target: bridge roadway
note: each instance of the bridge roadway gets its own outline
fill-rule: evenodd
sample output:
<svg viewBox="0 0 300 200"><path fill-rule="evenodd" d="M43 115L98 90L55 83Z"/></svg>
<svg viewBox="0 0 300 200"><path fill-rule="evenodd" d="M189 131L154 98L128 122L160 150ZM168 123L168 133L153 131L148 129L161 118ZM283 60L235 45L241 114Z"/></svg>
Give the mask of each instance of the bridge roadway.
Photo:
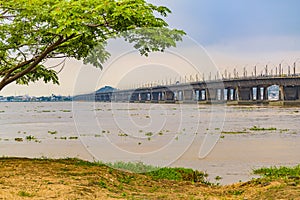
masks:
<svg viewBox="0 0 300 200"><path fill-rule="evenodd" d="M82 100L111 101L121 102L160 103L208 103L206 104L215 103L240 104L256 104L260 103L269 104L277 104L281 105L286 104L300 104L300 74L294 74L289 76L285 75L275 76L270 76L248 77L228 79L201 81L169 85L165 85L124 90L119 90L93 93L93 94L77 96L74 100ZM267 88L273 85L279 86L279 97L276 101L268 99L269 96Z"/></svg>

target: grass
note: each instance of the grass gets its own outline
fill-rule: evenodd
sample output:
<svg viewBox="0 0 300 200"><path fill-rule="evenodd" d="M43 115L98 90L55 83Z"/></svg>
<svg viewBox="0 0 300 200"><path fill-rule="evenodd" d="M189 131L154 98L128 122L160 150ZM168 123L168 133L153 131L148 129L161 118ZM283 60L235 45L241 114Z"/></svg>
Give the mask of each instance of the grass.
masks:
<svg viewBox="0 0 300 200"><path fill-rule="evenodd" d="M262 168L253 170L253 173L259 175L260 175L265 178L273 180L281 178L281 179L288 180L295 180L295 181L298 185L300 181L300 165L298 165L294 167L286 167L284 166L278 167Z"/></svg>
<svg viewBox="0 0 300 200"><path fill-rule="evenodd" d="M27 192L23 191L19 191L18 194L18 196L25 197L33 197L33 195Z"/></svg>
<svg viewBox="0 0 300 200"><path fill-rule="evenodd" d="M250 132L244 131L223 131L220 133L225 134L245 134Z"/></svg>
<svg viewBox="0 0 300 200"><path fill-rule="evenodd" d="M274 127L272 127L266 128L262 127L254 126L252 127L248 130L255 131L273 131L278 129Z"/></svg>
<svg viewBox="0 0 300 200"><path fill-rule="evenodd" d="M125 133L124 133L119 133L118 136L123 137L125 137L129 135Z"/></svg>
<svg viewBox="0 0 300 200"><path fill-rule="evenodd" d="M71 110L59 110L62 112L71 112Z"/></svg>
<svg viewBox="0 0 300 200"><path fill-rule="evenodd" d="M15 138L14 140L18 142L23 142L23 138Z"/></svg>
<svg viewBox="0 0 300 200"><path fill-rule="evenodd" d="M31 135L27 135L29 136L26 136L26 140L31 141L31 140L35 140L37 139L33 136Z"/></svg>
<svg viewBox="0 0 300 200"><path fill-rule="evenodd" d="M129 171L135 173L141 173L148 176L152 177L155 180L164 179L168 180L185 181L207 183L206 177L208 176L206 173L191 169L184 168L156 167L158 166L147 165L141 162L117 162L115 163L107 163L108 166L121 170Z"/></svg>
<svg viewBox="0 0 300 200"><path fill-rule="evenodd" d="M67 139L73 140L77 140L79 138L76 136L71 136Z"/></svg>
<svg viewBox="0 0 300 200"><path fill-rule="evenodd" d="M59 133L56 131L48 131L49 134L53 135Z"/></svg>
<svg viewBox="0 0 300 200"><path fill-rule="evenodd" d="M300 187L299 183L300 175L300 166L290 167L276 167L255 169L253 173L261 175L261 177L247 182L242 182L231 185L221 186L216 184L212 184L206 181L207 174L203 172L184 168L180 168L158 167L144 164L140 162L130 163L126 163L122 162L112 163L108 166L101 162L90 162L73 158L56 160L44 158L40 159L12 158L2 157L0 160L0 182L2 186L0 192L1 198L6 199L34 198L39 199L49 198L62 199L106 199L110 198L123 199L170 199L174 200L181 199L299 199L300 193ZM216 176L214 180L220 180L221 176ZM123 171L118 170L114 168L123 169Z"/></svg>
<svg viewBox="0 0 300 200"><path fill-rule="evenodd" d="M145 133L145 136L152 136L154 134L152 132L149 132Z"/></svg>

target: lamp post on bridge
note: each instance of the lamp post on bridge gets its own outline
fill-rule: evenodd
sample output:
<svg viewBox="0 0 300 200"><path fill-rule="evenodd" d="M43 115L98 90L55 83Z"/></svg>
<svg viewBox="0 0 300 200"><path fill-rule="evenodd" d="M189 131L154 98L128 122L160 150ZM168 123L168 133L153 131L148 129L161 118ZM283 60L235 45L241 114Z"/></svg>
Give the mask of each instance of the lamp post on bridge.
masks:
<svg viewBox="0 0 300 200"><path fill-rule="evenodd" d="M293 73L295 77L296 75L296 64L300 59L300 58L297 58L295 62L293 64Z"/></svg>

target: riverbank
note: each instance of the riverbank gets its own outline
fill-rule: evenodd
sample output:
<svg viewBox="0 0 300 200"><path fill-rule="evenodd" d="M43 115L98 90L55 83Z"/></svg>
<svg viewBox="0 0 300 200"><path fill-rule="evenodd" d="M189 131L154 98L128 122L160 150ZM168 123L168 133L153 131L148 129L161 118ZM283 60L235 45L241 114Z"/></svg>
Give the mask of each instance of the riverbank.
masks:
<svg viewBox="0 0 300 200"><path fill-rule="evenodd" d="M247 182L234 184L226 186L219 186L201 182L186 180L167 180L162 176L161 178L152 176L149 174L137 174L129 172L120 171L101 164L97 164L76 159L59 159L55 160L49 159L6 158L5 158L0 158L0 199L62 199L174 199L268 199L299 199L300 193L300 168L287 168L283 170L274 170L267 171L263 169L257 172L268 174L267 177L252 180Z"/></svg>

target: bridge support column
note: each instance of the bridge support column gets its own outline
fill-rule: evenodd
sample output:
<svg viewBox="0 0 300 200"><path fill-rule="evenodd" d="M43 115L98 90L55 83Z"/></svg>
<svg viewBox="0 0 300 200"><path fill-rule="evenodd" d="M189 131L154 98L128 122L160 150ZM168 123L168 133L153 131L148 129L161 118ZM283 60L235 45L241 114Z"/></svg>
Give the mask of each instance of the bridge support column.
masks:
<svg viewBox="0 0 300 200"><path fill-rule="evenodd" d="M225 94L223 93L225 93L225 89L220 89L220 99L222 102L225 98L224 99Z"/></svg>
<svg viewBox="0 0 300 200"><path fill-rule="evenodd" d="M261 87L257 87L257 100L262 100L261 89Z"/></svg>
<svg viewBox="0 0 300 200"><path fill-rule="evenodd" d="M205 98L209 101L213 100L217 100L217 89L210 88L212 89L206 89L207 98Z"/></svg>
<svg viewBox="0 0 300 200"><path fill-rule="evenodd" d="M233 89L233 100L238 100L236 101L240 100L239 95L239 87L235 87L237 88Z"/></svg>
<svg viewBox="0 0 300 200"><path fill-rule="evenodd" d="M283 87L284 93L284 100L295 100L299 99L299 93L298 95L299 91L299 86L285 86Z"/></svg>
<svg viewBox="0 0 300 200"><path fill-rule="evenodd" d="M240 87L239 86L238 91L239 100L251 100L251 89L253 88L249 87Z"/></svg>
<svg viewBox="0 0 300 200"><path fill-rule="evenodd" d="M263 100L268 100L268 87L264 87L263 90Z"/></svg>
<svg viewBox="0 0 300 200"><path fill-rule="evenodd" d="M280 85L279 88L279 99L280 101L284 101L284 97L285 95L284 90L284 86Z"/></svg>

